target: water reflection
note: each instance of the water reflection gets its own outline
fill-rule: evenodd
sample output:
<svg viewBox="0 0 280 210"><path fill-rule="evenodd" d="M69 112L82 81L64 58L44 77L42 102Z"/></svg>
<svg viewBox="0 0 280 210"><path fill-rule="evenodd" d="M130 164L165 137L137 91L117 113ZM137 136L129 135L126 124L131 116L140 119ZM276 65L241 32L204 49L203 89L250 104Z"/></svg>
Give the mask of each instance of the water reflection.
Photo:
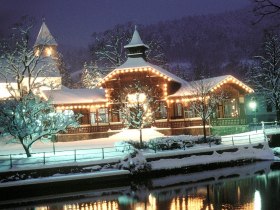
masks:
<svg viewBox="0 0 280 210"><path fill-rule="evenodd" d="M233 209L246 210L267 210L279 209L280 203L279 197L280 195L280 164L277 170L270 171L270 162L262 162L245 166L207 171L199 173L186 174L182 174L165 177L146 180L145 184L132 183L130 187L125 187L112 194L112 189L104 189L101 191L82 192L75 197L62 202L55 202L55 200L48 201L43 205L35 207L36 209L45 210L65 209L94 210L229 210ZM33 209L35 208L26 208L27 209Z"/></svg>

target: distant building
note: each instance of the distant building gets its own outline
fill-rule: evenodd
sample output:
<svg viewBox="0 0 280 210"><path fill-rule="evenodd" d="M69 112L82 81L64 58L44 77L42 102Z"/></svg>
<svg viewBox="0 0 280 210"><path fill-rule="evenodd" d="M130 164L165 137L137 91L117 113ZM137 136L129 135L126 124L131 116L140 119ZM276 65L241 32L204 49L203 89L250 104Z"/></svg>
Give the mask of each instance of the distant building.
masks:
<svg viewBox="0 0 280 210"><path fill-rule="evenodd" d="M55 40L49 31L45 23L43 22L38 35L36 41L34 45L34 53L36 57L31 63L30 66L32 73L31 81L33 79L38 84L38 88L33 90L37 93L40 94L42 90L59 89L61 88L61 78L57 62L57 44ZM17 89L17 85L16 81L17 73L16 71L6 71L6 69L12 69L14 64L19 73L22 73L24 69L23 63L15 57L12 61L4 60L5 59L0 60L0 72L1 70L0 79L0 99L3 99L11 97L11 94L8 88L10 85L13 89ZM29 77L26 74L22 84L23 84L23 88L27 89L28 85L27 86Z"/></svg>

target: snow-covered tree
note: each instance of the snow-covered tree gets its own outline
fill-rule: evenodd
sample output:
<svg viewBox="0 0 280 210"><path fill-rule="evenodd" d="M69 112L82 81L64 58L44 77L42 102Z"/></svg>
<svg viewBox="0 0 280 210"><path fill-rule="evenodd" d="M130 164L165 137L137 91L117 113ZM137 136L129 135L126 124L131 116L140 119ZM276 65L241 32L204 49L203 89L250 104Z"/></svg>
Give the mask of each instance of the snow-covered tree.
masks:
<svg viewBox="0 0 280 210"><path fill-rule="evenodd" d="M27 157L31 157L31 146L37 141L41 139L50 135L54 135L61 131L65 131L67 127L72 126L78 126L77 120L80 117L66 111L59 113L55 112L53 105L51 105L50 101L46 101L31 93L22 97L21 100L15 100L13 99L9 100L1 101L0 106L0 122L3 133L7 133L14 137L15 140L22 145L26 153Z"/></svg>
<svg viewBox="0 0 280 210"><path fill-rule="evenodd" d="M203 126L203 132L205 142L206 140L206 125L207 121L210 117L215 111L216 111L218 103L224 100L226 96L225 91L212 91L213 84L212 83L209 79L204 79L200 80L194 81L190 83L192 88L191 92L193 97L195 97L195 99L194 100L190 102L190 108L195 111L202 120Z"/></svg>
<svg viewBox="0 0 280 210"><path fill-rule="evenodd" d="M40 87L45 86L51 87L56 85L55 83L47 79L47 75L52 74L55 69L56 62L48 57L42 56L42 49L38 49L36 53L29 43L30 39L29 33L32 28L31 24L27 25L18 25L15 29L15 33L12 34L11 39L2 42L0 48L0 77L6 81L7 87L10 93L13 98L21 99L25 95L34 92L38 91ZM14 81L16 85L13 85Z"/></svg>
<svg viewBox="0 0 280 210"><path fill-rule="evenodd" d="M92 54L96 57L96 60L102 64L107 67L116 67L120 65L125 61L126 57L126 55L124 47L129 41L130 37L130 32L128 27L124 25L116 25L112 30L108 30L103 33L95 33L93 34L94 42L92 46L91 45L91 50Z"/></svg>
<svg viewBox="0 0 280 210"><path fill-rule="evenodd" d="M248 81L253 87L256 92L262 94L266 96L267 103L275 106L277 114L277 120L280 121L280 37L277 35L267 35L266 41L264 42L263 51L262 55L255 56L255 62L253 66L249 69L247 77L248 77Z"/></svg>
<svg viewBox="0 0 280 210"><path fill-rule="evenodd" d="M97 61L103 65L114 68L120 65L126 61L127 55L124 46L130 42L132 35L132 29L134 28L131 23L124 25L119 25L115 26L112 30L105 31L104 33L93 33L94 42L91 46L91 51ZM163 50L164 40L160 37L154 34L150 35L152 36L147 37L146 44L150 47L146 54L148 61L154 64L162 66L166 65L166 58Z"/></svg>
<svg viewBox="0 0 280 210"><path fill-rule="evenodd" d="M98 68L96 64L93 64L93 62L90 62L89 66L86 62L84 65L83 72L82 70L81 82L83 87L91 89L96 87L98 83L102 80L103 76L99 69Z"/></svg>
<svg viewBox="0 0 280 210"><path fill-rule="evenodd" d="M130 128L134 128L139 129L139 134L140 146L142 147L143 143L142 138L142 129L145 127L150 126L155 119L155 115L158 109L157 104L157 100L155 90L143 84L138 81L137 80L134 84L130 85L124 90L122 94L120 94L116 102L116 103L120 104L120 109L118 110L125 125Z"/></svg>

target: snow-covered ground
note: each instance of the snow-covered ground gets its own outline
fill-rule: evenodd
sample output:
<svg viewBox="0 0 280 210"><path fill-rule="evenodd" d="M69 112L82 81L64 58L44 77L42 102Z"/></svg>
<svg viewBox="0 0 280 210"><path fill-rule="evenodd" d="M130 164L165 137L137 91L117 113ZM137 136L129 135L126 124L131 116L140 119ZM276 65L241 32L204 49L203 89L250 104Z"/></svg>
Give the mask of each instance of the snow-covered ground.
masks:
<svg viewBox="0 0 280 210"><path fill-rule="evenodd" d="M33 155L31 158L27 158L20 144L10 143L8 144L5 138L0 141L0 171L25 169L28 168L32 168L51 167L51 165L71 164L79 164L83 162L98 161L102 160L106 161L118 161L131 151L127 150L123 151L122 148L116 148L115 146L117 142L132 140L139 141L139 130L133 129L125 129L125 130L108 138L95 139L70 142L58 142L54 144L55 148L55 155L54 152L52 143L36 142L32 148ZM234 135L222 136L222 145L212 145L212 147L218 147L220 148L229 147L233 145L244 145L262 142L264 142L265 138L262 131L255 131ZM147 141L152 138L159 137L163 137L164 135L158 132L153 128L149 129L143 129L143 140ZM208 150L209 148L208 144L199 144L187 149L189 151L199 150L200 152ZM149 154L159 156L161 152L154 154L153 150L143 152L149 156ZM10 170L10 159L9 154L16 154L11 156L13 160L12 162L13 166ZM181 151L175 150L169 152L170 153L178 154ZM167 155L168 152L163 152Z"/></svg>
<svg viewBox="0 0 280 210"><path fill-rule="evenodd" d="M139 141L139 130L135 129L124 129L120 132L107 138L103 138L87 140L76 141L66 142L59 142L55 143L55 151L76 150L96 148L103 148L114 147L115 143L118 142L132 140ZM7 143L8 139L7 137L0 139L0 155L4 155L24 153L24 151L21 145L16 143ZM32 153L47 152L53 152L53 144L50 142L46 142L36 141L32 146ZM165 136L160 133L153 128L152 128L142 130L143 140L147 141L152 138Z"/></svg>

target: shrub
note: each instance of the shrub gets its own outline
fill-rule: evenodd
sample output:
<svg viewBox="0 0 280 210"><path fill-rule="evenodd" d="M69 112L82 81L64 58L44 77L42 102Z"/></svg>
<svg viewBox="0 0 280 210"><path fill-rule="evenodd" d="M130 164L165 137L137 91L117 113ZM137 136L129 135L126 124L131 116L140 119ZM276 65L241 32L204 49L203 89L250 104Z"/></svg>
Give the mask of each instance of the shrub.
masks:
<svg viewBox="0 0 280 210"><path fill-rule="evenodd" d="M124 157L116 167L119 169L129 170L131 174L136 174L146 172L151 170L151 168L150 164L147 163L146 159L139 150L134 150L133 152Z"/></svg>

